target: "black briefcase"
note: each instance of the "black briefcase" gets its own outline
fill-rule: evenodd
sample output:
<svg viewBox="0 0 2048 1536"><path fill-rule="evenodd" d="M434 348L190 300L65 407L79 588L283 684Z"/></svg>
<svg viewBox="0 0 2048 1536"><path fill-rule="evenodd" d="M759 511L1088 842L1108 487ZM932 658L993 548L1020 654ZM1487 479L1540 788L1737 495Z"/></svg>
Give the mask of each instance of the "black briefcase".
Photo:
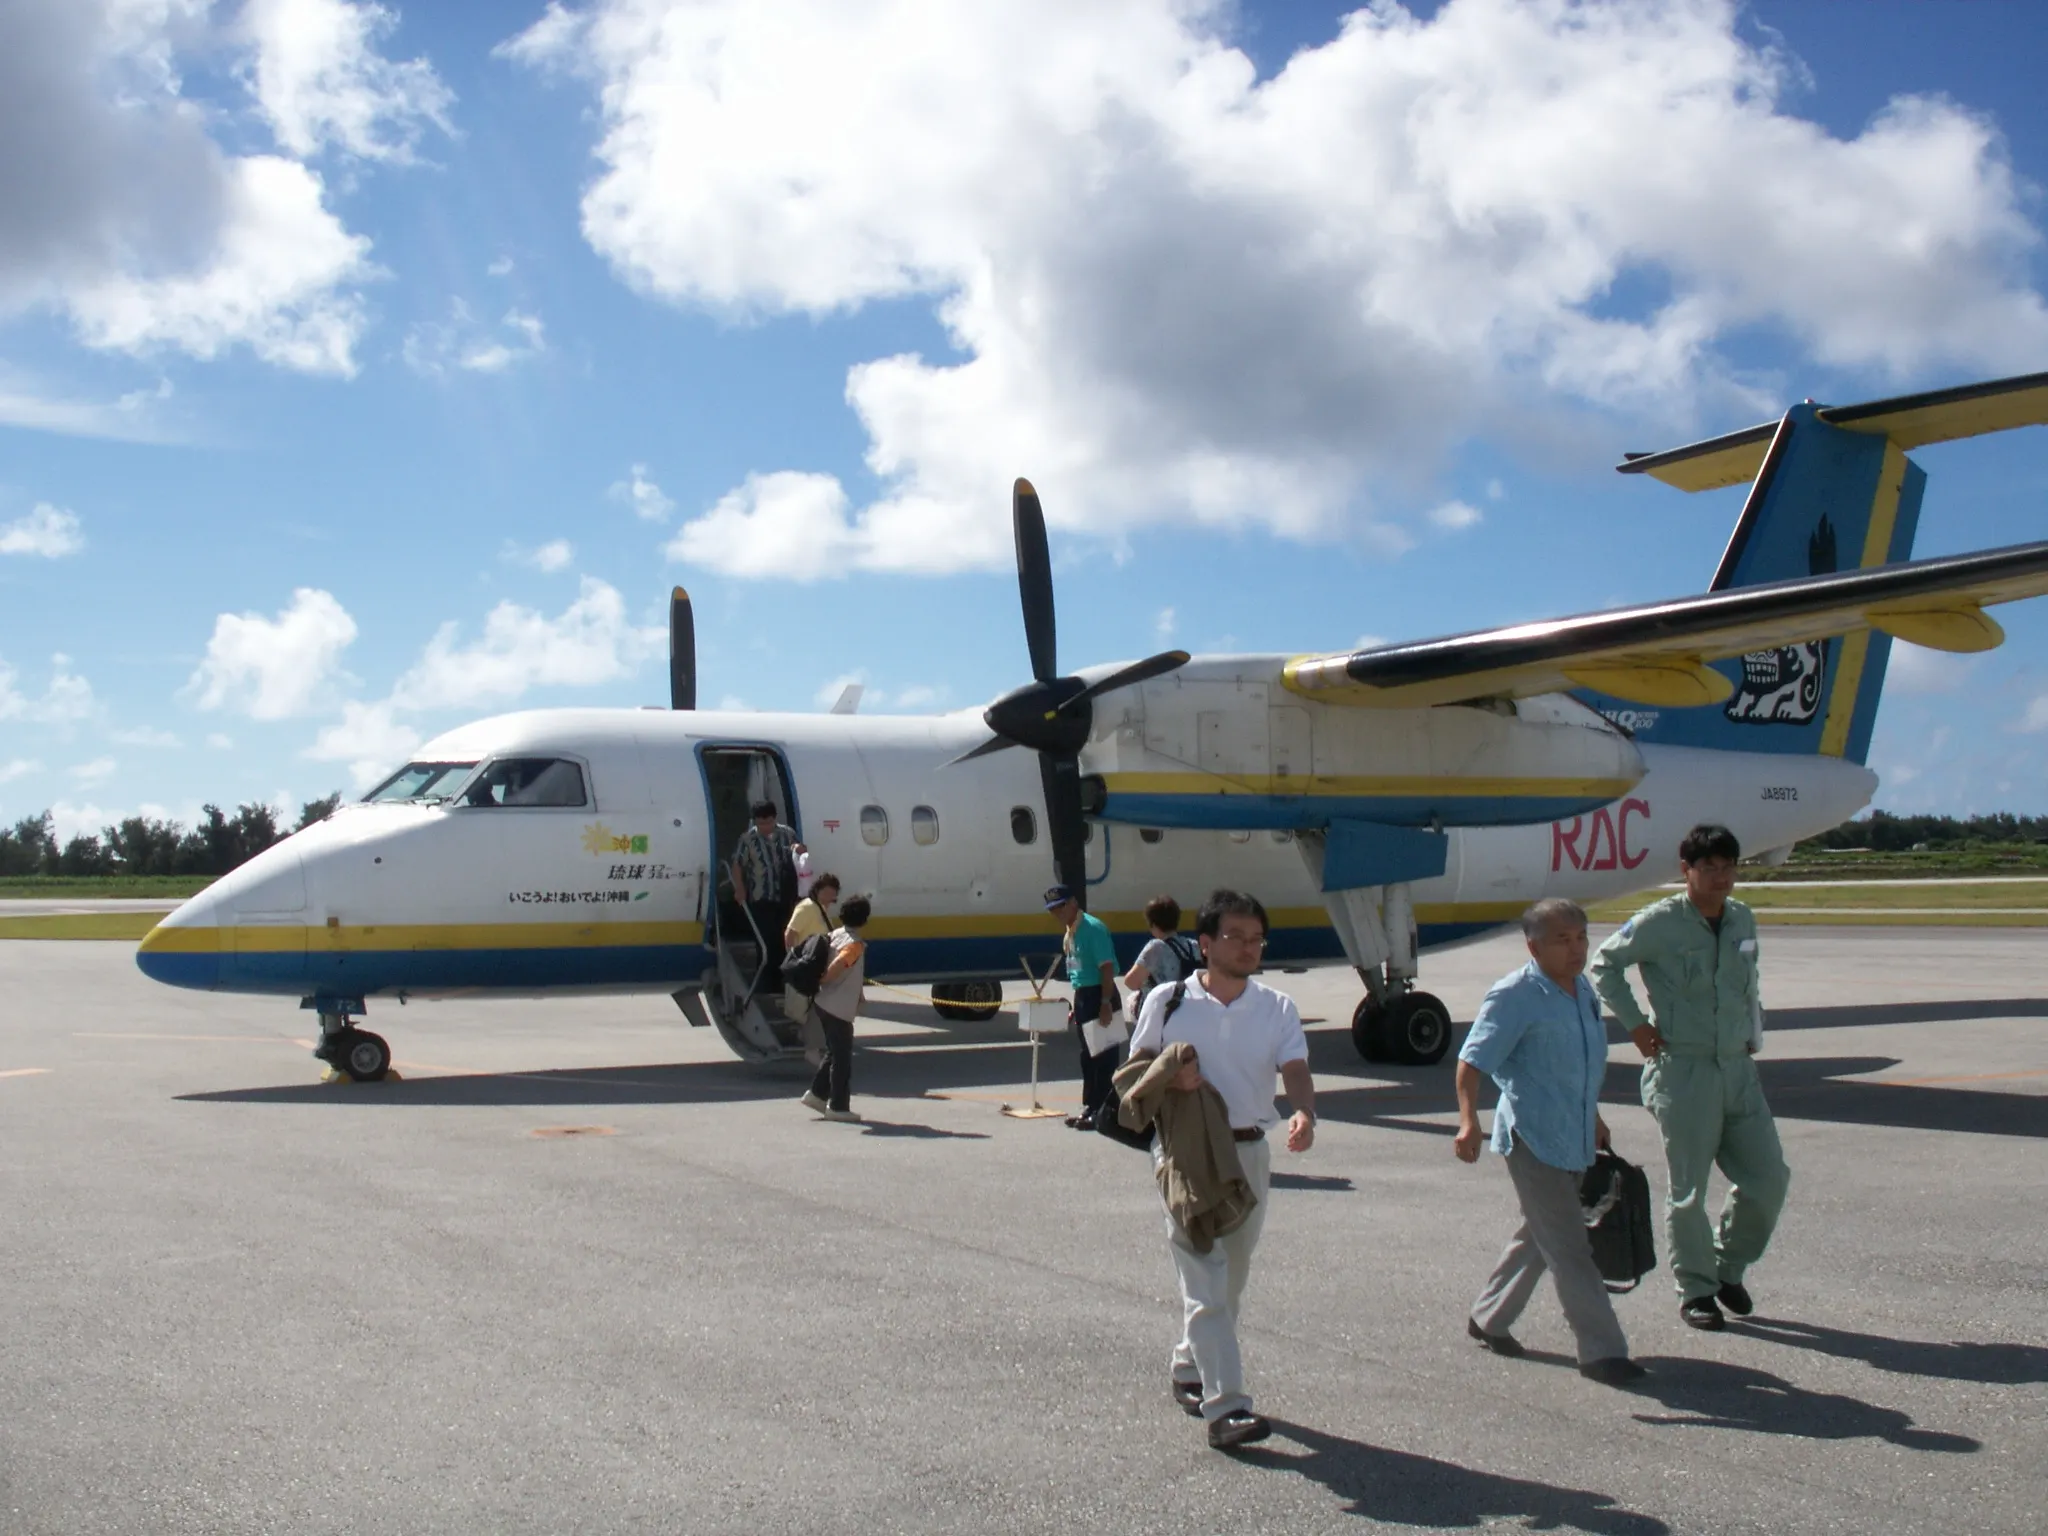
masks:
<svg viewBox="0 0 2048 1536"><path fill-rule="evenodd" d="M1648 1179L1642 1170L1609 1149L1602 1149L1582 1179L1580 1199L1595 1261L1610 1293L1631 1292L1656 1266L1652 1204Z"/></svg>

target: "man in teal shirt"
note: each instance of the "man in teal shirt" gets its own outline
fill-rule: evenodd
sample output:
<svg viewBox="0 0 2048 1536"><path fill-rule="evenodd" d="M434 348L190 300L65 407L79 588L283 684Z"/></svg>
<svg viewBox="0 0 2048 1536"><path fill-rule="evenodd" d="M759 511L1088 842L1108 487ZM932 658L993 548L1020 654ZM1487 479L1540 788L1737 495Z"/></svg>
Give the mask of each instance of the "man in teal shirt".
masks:
<svg viewBox="0 0 2048 1536"><path fill-rule="evenodd" d="M1642 910L1599 948L1589 969L1596 991L1645 1056L1640 1095L1662 1131L1668 1171L1666 1234L1684 1322L1698 1329L1724 1328L1723 1308L1744 1317L1754 1310L1744 1277L1767 1246L1787 1195L1789 1173L1752 1058L1761 1041L1757 930L1750 908L1731 898L1740 844L1725 826L1694 827L1680 844L1680 865L1687 889ZM1731 1184L1715 1231L1705 1208L1709 1173L1717 1163ZM1624 973L1633 965L1641 972L1656 1022L1645 1016Z"/></svg>
<svg viewBox="0 0 2048 1536"><path fill-rule="evenodd" d="M1082 1113L1067 1120L1068 1126L1091 1131L1112 1089L1114 1072L1121 1062L1123 1053L1115 1044L1099 1052L1091 1052L1083 1025L1094 1022L1109 1026L1116 1014L1119 999L1114 980L1118 967L1114 945L1105 923L1084 911L1074 892L1064 885L1055 885L1045 892L1045 907L1065 928L1064 949L1072 992L1071 1016L1077 1035L1082 1073Z"/></svg>

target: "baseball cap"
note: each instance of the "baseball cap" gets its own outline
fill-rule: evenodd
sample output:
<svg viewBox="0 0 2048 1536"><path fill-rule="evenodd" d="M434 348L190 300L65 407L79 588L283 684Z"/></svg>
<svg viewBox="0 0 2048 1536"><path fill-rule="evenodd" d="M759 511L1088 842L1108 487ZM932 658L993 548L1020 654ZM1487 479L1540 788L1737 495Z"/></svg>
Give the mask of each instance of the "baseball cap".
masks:
<svg viewBox="0 0 2048 1536"><path fill-rule="evenodd" d="M1055 884L1047 889L1044 894L1045 909L1050 911L1075 898L1071 889L1063 884Z"/></svg>

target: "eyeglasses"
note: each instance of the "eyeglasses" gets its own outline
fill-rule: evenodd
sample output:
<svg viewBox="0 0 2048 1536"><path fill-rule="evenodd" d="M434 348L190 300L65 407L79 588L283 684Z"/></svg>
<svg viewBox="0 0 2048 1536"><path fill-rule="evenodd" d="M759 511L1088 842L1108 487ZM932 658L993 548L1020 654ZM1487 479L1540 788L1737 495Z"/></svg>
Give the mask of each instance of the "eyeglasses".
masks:
<svg viewBox="0 0 2048 1536"><path fill-rule="evenodd" d="M1215 940L1219 940L1259 949L1267 948L1268 940L1262 935L1220 933L1214 936Z"/></svg>

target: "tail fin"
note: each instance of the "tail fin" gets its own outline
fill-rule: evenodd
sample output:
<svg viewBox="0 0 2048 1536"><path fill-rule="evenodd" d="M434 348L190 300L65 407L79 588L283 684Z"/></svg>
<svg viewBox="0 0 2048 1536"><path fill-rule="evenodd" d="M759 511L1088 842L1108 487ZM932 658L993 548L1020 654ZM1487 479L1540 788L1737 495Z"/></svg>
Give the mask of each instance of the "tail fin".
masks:
<svg viewBox="0 0 2048 1536"><path fill-rule="evenodd" d="M1931 443L2048 421L2048 373L1847 407L1795 405L1780 421L1655 455L1631 455L1620 467L1624 473L1644 473L1685 490L1712 489L1751 479L1751 489L1711 585L1713 591L1910 559L1926 477L1905 450ZM1869 632L1755 653L1713 665L1729 677L1736 691L1725 704L1688 709L1650 710L1588 691L1582 698L1650 743L1839 756L1861 763L1867 755L1892 642L1886 634Z"/></svg>

